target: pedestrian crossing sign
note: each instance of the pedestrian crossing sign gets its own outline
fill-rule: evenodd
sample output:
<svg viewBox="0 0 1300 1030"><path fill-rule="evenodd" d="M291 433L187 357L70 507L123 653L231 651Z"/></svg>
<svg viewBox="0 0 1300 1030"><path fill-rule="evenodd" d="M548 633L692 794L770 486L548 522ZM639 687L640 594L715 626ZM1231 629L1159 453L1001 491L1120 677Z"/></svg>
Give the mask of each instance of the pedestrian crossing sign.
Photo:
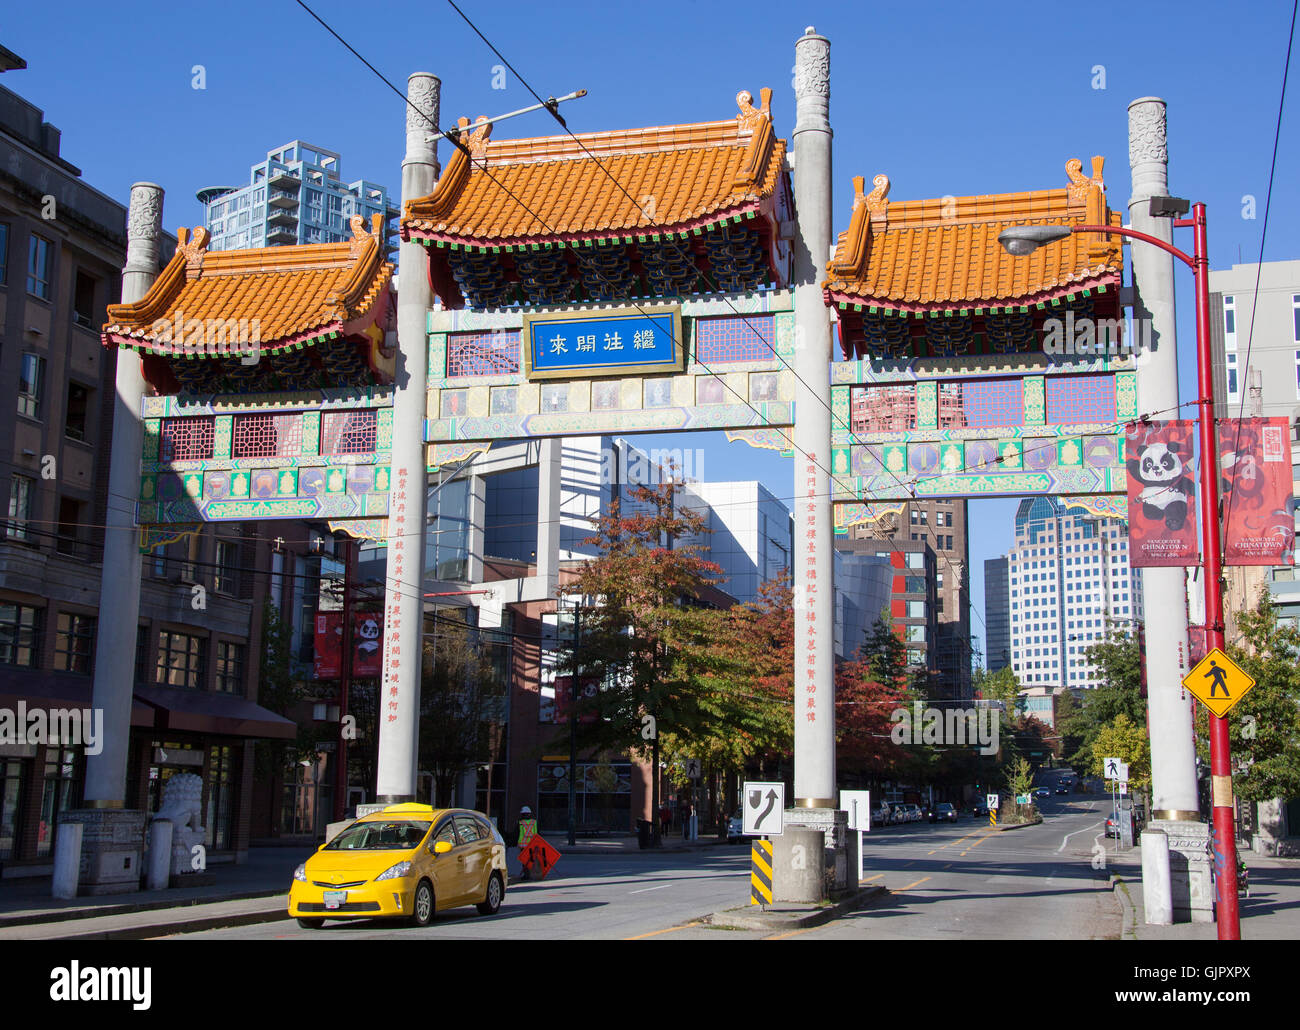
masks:
<svg viewBox="0 0 1300 1030"><path fill-rule="evenodd" d="M1221 650L1215 647L1182 680L1183 686L1201 701L1216 716L1223 717L1236 705L1238 701L1256 685L1256 681Z"/></svg>

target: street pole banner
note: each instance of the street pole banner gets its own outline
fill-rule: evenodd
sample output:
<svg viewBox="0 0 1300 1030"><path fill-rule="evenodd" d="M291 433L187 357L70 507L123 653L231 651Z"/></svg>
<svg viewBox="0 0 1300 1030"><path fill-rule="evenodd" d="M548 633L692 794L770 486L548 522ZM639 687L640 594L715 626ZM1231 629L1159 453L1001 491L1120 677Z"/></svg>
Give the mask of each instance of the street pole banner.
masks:
<svg viewBox="0 0 1300 1030"><path fill-rule="evenodd" d="M383 656L381 648L383 636L383 612L360 612L354 614L353 635L352 639L353 653L351 675L355 677L378 677L382 674Z"/></svg>
<svg viewBox="0 0 1300 1030"><path fill-rule="evenodd" d="M314 653L315 675L316 679L336 679L341 676L342 664L342 635L343 629L342 612L318 612L315 617L314 640Z"/></svg>
<svg viewBox="0 0 1300 1030"><path fill-rule="evenodd" d="M1225 563L1239 566L1293 565L1295 522L1292 506L1293 489L1288 418L1283 417L1220 420L1217 429L1222 501Z"/></svg>
<svg viewBox="0 0 1300 1030"><path fill-rule="evenodd" d="M1179 567L1197 564L1198 558L1192 431L1195 422L1181 420L1129 423L1126 434L1126 457L1130 545L1129 555L1131 567Z"/></svg>

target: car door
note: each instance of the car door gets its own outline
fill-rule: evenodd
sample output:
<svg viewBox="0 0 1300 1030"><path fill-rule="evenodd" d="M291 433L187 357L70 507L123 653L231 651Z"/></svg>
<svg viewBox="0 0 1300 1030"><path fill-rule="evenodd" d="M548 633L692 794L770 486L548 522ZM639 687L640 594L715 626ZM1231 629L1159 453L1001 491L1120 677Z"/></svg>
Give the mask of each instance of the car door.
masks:
<svg viewBox="0 0 1300 1030"><path fill-rule="evenodd" d="M491 840L478 821L471 816L458 814L455 818L457 833L461 843L460 849L463 885L467 902L481 901L485 897L490 864Z"/></svg>
<svg viewBox="0 0 1300 1030"><path fill-rule="evenodd" d="M465 889L461 873L460 848L453 816L447 816L439 822L430 838L429 845L432 875L434 884L436 910L441 911L461 904ZM433 850L438 842L446 842L452 846L452 850L439 855Z"/></svg>

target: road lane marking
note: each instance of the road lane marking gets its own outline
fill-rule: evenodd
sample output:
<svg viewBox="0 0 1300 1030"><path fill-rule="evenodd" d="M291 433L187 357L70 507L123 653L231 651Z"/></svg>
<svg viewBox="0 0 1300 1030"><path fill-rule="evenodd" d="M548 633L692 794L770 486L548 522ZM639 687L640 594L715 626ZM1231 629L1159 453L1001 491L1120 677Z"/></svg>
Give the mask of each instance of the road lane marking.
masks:
<svg viewBox="0 0 1300 1030"><path fill-rule="evenodd" d="M631 894L635 894L658 890L673 886L673 882L672 883L664 884L653 887L640 889L629 892Z"/></svg>
<svg viewBox="0 0 1300 1030"><path fill-rule="evenodd" d="M673 932L684 929L698 926L703 924L697 921L693 921L686 924L670 927L669 928L624 938L626 940L632 940L643 939Z"/></svg>
<svg viewBox="0 0 1300 1030"><path fill-rule="evenodd" d="M978 830L974 830L927 853L928 856L937 852L935 851L943 850L956 844L957 844L978 832Z"/></svg>
<svg viewBox="0 0 1300 1030"><path fill-rule="evenodd" d="M1084 828L1065 835L1061 845L1057 850L1057 854L1065 849L1068 843L1069 838L1074 835L1092 829L1101 824L1099 821Z"/></svg>
<svg viewBox="0 0 1300 1030"><path fill-rule="evenodd" d="M881 877L885 874L883 873L878 873L871 876L864 878L859 881L860 884L864 884Z"/></svg>
<svg viewBox="0 0 1300 1030"><path fill-rule="evenodd" d="M963 857L970 851L977 847L992 836L994 836L995 831L986 834L977 841L961 852L959 856Z"/></svg>
<svg viewBox="0 0 1300 1030"><path fill-rule="evenodd" d="M899 893L907 891L931 879L930 875L919 879L910 884L890 893Z"/></svg>

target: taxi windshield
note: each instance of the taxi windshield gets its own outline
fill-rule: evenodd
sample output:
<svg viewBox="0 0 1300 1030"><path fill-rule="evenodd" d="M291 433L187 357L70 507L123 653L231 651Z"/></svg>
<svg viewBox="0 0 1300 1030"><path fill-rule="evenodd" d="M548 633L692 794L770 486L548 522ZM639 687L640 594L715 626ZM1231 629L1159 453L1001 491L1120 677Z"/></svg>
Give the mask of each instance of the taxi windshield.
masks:
<svg viewBox="0 0 1300 1030"><path fill-rule="evenodd" d="M325 850L358 850L367 851L408 850L418 847L430 828L431 822L416 820L378 820L354 823L325 845Z"/></svg>

